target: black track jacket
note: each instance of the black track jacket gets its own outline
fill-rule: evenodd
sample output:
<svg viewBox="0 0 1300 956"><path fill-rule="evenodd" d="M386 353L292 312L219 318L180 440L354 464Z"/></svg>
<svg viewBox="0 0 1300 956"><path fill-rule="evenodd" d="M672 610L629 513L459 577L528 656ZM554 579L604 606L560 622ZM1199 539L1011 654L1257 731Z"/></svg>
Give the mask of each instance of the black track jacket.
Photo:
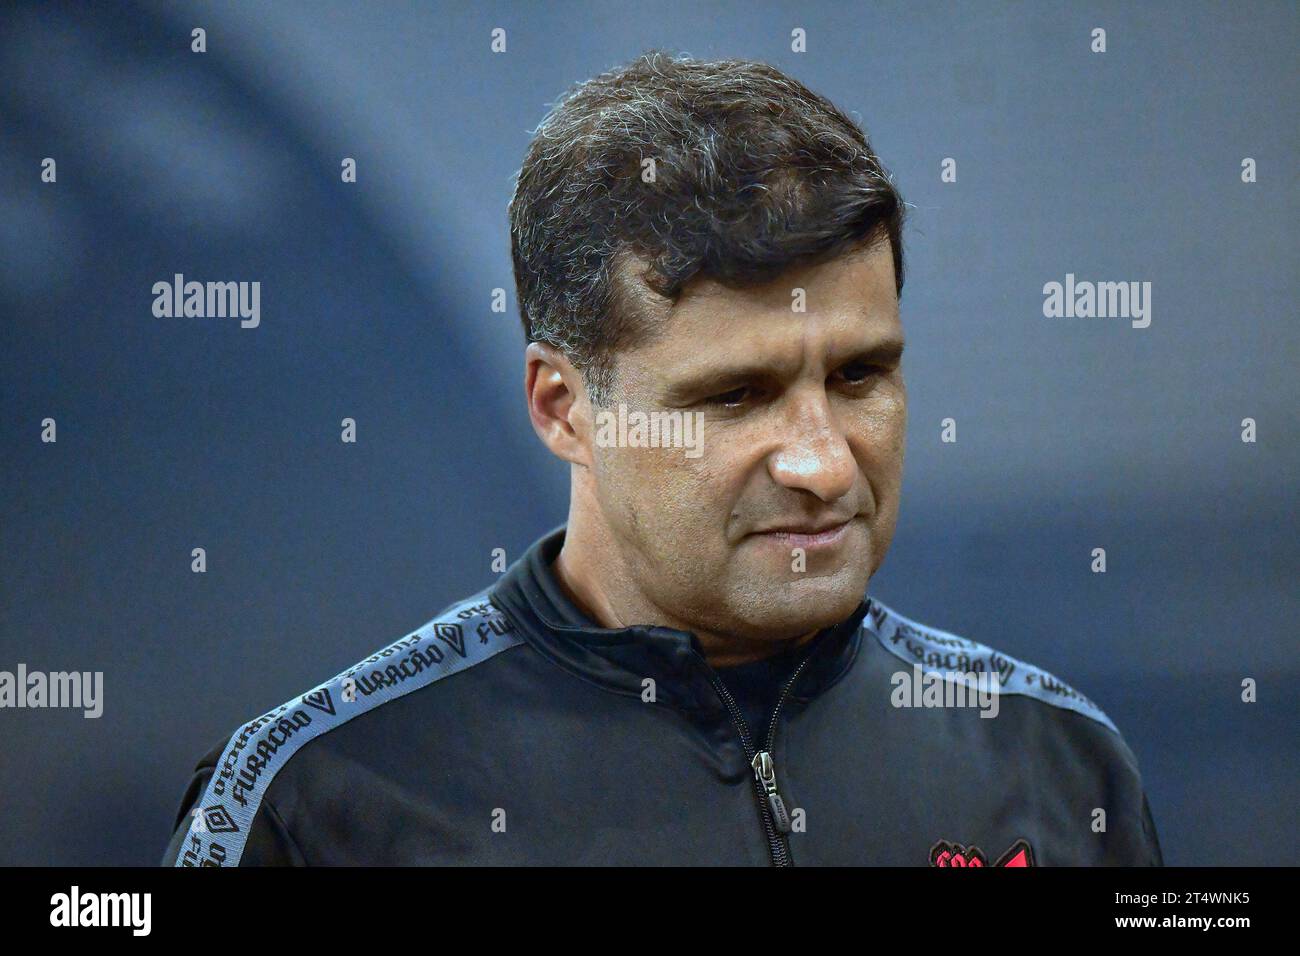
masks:
<svg viewBox="0 0 1300 956"><path fill-rule="evenodd" d="M595 628L565 596L549 567L564 540L562 526L535 543L494 585L444 611L426 625L315 688L242 726L201 760L180 808L165 865L515 864L1040 866L1045 865L1160 865L1161 853L1134 756L1108 718L1093 703L1048 673L972 641L917 624L867 596L849 618L809 640L765 727L751 727L690 633L660 627Z"/></svg>

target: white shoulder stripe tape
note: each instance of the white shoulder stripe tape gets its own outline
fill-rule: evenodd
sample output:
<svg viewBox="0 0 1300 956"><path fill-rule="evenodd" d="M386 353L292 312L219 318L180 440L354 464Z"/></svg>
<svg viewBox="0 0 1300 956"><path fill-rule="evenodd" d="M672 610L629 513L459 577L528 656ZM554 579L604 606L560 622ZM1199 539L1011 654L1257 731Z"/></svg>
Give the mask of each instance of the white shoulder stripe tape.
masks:
<svg viewBox="0 0 1300 956"><path fill-rule="evenodd" d="M1027 695L1057 707L1073 710L1098 722L1118 733L1117 728L1096 704L1050 673L984 645L944 631L922 625L894 611L872 598L870 611L863 624L886 650L902 660L928 671L949 671L963 673L988 672L996 677L993 686L998 693Z"/></svg>
<svg viewBox="0 0 1300 956"><path fill-rule="evenodd" d="M510 621L487 601L487 589L443 612L415 632L362 661L328 681L265 714L236 731L225 748L191 823L188 837L176 859L175 866L238 866L255 816L272 779L295 752L307 742L365 712L474 665L521 643Z"/></svg>

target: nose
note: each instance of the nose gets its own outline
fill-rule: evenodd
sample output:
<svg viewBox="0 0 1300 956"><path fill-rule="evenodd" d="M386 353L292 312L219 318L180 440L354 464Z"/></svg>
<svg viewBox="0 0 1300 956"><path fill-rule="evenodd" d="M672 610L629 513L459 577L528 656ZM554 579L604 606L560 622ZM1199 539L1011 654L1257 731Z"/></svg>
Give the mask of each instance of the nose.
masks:
<svg viewBox="0 0 1300 956"><path fill-rule="evenodd" d="M791 413L781 425L785 433L779 447L768 457L769 472L776 482L786 487L808 491L829 504L843 497L853 488L857 471L857 464L844 434L835 421L825 391L816 395L804 397L792 405Z"/></svg>

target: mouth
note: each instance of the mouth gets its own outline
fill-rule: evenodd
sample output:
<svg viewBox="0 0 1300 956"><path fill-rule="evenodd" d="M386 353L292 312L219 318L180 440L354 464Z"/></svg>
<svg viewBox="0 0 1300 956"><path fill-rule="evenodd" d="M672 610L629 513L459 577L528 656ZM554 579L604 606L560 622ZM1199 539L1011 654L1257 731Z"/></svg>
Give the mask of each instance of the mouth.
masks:
<svg viewBox="0 0 1300 956"><path fill-rule="evenodd" d="M761 540L766 540L786 549L801 548L805 550L830 548L839 545L846 538L853 519L849 518L837 523L828 524L824 523L803 525L793 524L752 533L752 537Z"/></svg>

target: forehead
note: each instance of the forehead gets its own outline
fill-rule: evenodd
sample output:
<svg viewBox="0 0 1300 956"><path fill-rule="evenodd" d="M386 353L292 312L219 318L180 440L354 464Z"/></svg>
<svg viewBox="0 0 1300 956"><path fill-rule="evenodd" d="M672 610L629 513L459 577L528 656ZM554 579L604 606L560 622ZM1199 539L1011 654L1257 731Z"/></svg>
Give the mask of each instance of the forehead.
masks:
<svg viewBox="0 0 1300 956"><path fill-rule="evenodd" d="M698 277L686 285L676 303L655 316L656 332L648 342L620 357L620 367L639 366L637 377L663 378L679 372L733 363L738 359L791 358L786 352L839 351L869 346L885 339L902 339L892 253L889 242L879 242L868 250L814 265L798 265L766 283L733 289L709 277ZM801 289L802 311L795 311L796 295Z"/></svg>

